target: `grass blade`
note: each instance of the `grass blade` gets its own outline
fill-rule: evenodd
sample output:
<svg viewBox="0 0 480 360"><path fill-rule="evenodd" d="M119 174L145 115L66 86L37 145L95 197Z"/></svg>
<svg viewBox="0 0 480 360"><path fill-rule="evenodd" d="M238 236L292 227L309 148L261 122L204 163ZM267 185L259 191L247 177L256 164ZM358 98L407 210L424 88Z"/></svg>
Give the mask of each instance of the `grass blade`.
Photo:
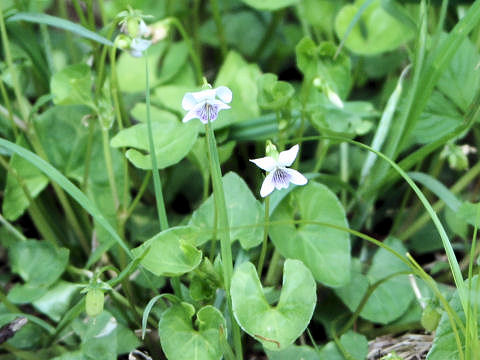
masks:
<svg viewBox="0 0 480 360"><path fill-rule="evenodd" d="M89 39L107 46L113 46L113 43L109 40L98 34L92 31L91 31L80 25L72 22L68 20L49 15L48 14L36 13L20 12L8 18L7 22L25 21L33 23L44 24L64 30L68 31L77 35L81 37Z"/></svg>

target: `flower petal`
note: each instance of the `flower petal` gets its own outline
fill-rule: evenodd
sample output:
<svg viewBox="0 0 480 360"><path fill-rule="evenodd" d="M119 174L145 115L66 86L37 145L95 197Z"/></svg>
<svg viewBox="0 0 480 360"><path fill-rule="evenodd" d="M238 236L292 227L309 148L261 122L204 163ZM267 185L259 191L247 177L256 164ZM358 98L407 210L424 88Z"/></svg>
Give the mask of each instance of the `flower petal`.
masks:
<svg viewBox="0 0 480 360"><path fill-rule="evenodd" d="M296 144L288 150L280 152L278 162L279 166L287 167L292 165L293 161L294 162L299 150L299 146L300 145Z"/></svg>
<svg viewBox="0 0 480 360"><path fill-rule="evenodd" d="M215 100L216 90L214 89L206 89L204 90L192 93L197 103L205 101L209 101Z"/></svg>
<svg viewBox="0 0 480 360"><path fill-rule="evenodd" d="M215 99L216 100L211 100L207 102L212 105L217 107L218 110L228 109L232 108L230 106L219 100Z"/></svg>
<svg viewBox="0 0 480 360"><path fill-rule="evenodd" d="M184 117L182 120L183 123L190 121L191 119L198 118L197 112L195 108L190 109L188 112Z"/></svg>
<svg viewBox="0 0 480 360"><path fill-rule="evenodd" d="M270 172L274 170L277 164L276 160L274 158L270 157L266 157L255 159L250 159L251 163L252 162L260 168L268 172Z"/></svg>
<svg viewBox="0 0 480 360"><path fill-rule="evenodd" d="M305 185L308 181L308 179L306 177L296 170L292 169L285 169L285 171L287 171L290 176L290 177L289 181L294 184L297 185Z"/></svg>
<svg viewBox="0 0 480 360"><path fill-rule="evenodd" d="M232 100L232 92L228 87L224 86L221 86L215 89L216 93L216 95L219 99L225 103L230 103Z"/></svg>
<svg viewBox="0 0 480 360"><path fill-rule="evenodd" d="M184 110L188 111L192 109L197 103L197 102L193 94L189 92L185 94L182 100L182 106Z"/></svg>
<svg viewBox="0 0 480 360"><path fill-rule="evenodd" d="M273 172L270 172L266 177L263 182L262 185L260 192L261 197L265 197L272 193L275 187L274 183L273 182Z"/></svg>

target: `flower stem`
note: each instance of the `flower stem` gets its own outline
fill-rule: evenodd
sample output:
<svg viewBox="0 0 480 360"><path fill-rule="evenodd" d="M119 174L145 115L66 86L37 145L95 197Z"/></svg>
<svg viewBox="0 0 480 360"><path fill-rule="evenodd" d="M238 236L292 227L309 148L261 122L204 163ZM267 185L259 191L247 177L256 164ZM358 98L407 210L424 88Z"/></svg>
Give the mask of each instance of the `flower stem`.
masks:
<svg viewBox="0 0 480 360"><path fill-rule="evenodd" d="M191 40L188 34L182 24L176 17L171 17L167 20L174 25L180 33L181 36L185 42L189 50L190 56L192 60L195 70L197 78L197 82L199 85L203 83L203 76L202 67L200 59L197 55L194 48Z"/></svg>
<svg viewBox="0 0 480 360"><path fill-rule="evenodd" d="M152 171L154 183L155 195L158 215L160 226L161 231L168 229L169 226L165 206L164 199L162 191L162 187L157 164L156 154L154 144L152 130L152 125L150 111L150 99L149 76L149 72L147 52L146 50L144 56L145 61L146 77L146 99L147 121L149 148L151 158L152 166Z"/></svg>
<svg viewBox="0 0 480 360"><path fill-rule="evenodd" d="M262 246L260 255L257 267L257 271L259 278L260 279L261 279L264 262L266 256L268 239L269 221L269 197L268 195L265 199L265 213L264 234Z"/></svg>
<svg viewBox="0 0 480 360"><path fill-rule="evenodd" d="M104 155L107 171L109 183L111 190L115 208L117 210L119 207L119 199L115 179L112 157L110 149L108 129L102 128L102 138Z"/></svg>
<svg viewBox="0 0 480 360"><path fill-rule="evenodd" d="M219 8L218 1L219 0L210 0L211 6L213 13L213 15L217 30L222 56L224 59L226 56L228 51L227 44L225 36L225 32L223 26Z"/></svg>
<svg viewBox="0 0 480 360"><path fill-rule="evenodd" d="M233 270L233 264L231 248L229 224L224 190L221 175L220 165L216 143L212 127L209 120L205 125L205 129L212 182L215 207L217 212L218 222L220 230L221 255L225 290L228 306L230 312L235 352L238 360L243 358L240 334L240 330L233 315L230 290L230 286Z"/></svg>

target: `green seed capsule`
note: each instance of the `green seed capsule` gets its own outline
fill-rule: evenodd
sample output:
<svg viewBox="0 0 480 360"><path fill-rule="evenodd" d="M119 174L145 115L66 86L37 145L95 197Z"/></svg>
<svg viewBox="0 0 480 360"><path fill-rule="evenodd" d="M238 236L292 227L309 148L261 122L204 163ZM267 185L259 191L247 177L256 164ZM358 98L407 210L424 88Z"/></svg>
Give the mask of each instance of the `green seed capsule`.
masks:
<svg viewBox="0 0 480 360"><path fill-rule="evenodd" d="M103 310L104 304L104 294L102 290L100 289L91 289L87 292L86 297L86 301L85 306L87 315L91 317L95 317L101 314Z"/></svg>
<svg viewBox="0 0 480 360"><path fill-rule="evenodd" d="M427 304L427 305L423 311L421 319L421 323L424 328L428 331L434 331L436 328L440 320L441 315L436 308L436 307L431 304Z"/></svg>

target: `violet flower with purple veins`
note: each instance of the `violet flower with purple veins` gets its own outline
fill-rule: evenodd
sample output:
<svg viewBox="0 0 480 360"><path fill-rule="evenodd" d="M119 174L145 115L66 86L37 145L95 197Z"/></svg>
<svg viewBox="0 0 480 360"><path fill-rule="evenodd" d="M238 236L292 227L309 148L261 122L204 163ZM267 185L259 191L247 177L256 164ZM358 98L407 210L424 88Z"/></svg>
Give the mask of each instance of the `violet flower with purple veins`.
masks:
<svg viewBox="0 0 480 360"><path fill-rule="evenodd" d="M294 162L299 150L299 145L297 144L292 147L288 150L278 153L272 144L273 150L269 152L271 156L250 160L252 162L262 169L269 172L263 182L260 192L261 197L265 197L272 193L275 188L279 190L288 187L290 182L296 185L305 185L308 181L306 177L296 170L288 168Z"/></svg>
<svg viewBox="0 0 480 360"><path fill-rule="evenodd" d="M197 117L202 123L206 124L208 121L213 122L218 116L218 111L231 108L227 104L232 101L232 92L227 86L221 86L215 89L208 88L208 89L197 92L186 93L182 101L182 107L188 112L185 116L182 121L187 122Z"/></svg>

